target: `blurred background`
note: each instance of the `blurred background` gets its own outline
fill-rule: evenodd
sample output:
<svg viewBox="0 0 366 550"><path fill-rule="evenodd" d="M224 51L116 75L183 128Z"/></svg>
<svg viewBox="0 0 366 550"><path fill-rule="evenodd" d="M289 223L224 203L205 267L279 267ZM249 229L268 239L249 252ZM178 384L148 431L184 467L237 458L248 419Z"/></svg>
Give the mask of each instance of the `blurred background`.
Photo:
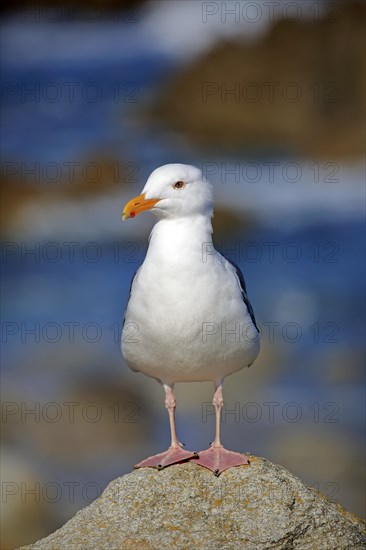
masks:
<svg viewBox="0 0 366 550"><path fill-rule="evenodd" d="M223 441L231 449L251 452L281 464L333 500L360 516L365 516L363 421L364 399L364 153L365 119L364 80L365 6L360 2L247 2L151 1L62 3L17 1L1 8L2 106L2 425L2 549L11 549L46 536L95 499L112 479L129 472L137 461L168 447L169 431L162 388L153 380L129 371L120 354L120 330L132 276L144 257L154 216L148 214L121 224L123 204L141 190L151 170L165 163L180 162L198 165L214 185L216 211L214 226L215 245L242 268L262 334L262 351L254 366L227 379L224 389ZM192 450L206 449L214 434L211 384L177 385L179 438Z"/></svg>

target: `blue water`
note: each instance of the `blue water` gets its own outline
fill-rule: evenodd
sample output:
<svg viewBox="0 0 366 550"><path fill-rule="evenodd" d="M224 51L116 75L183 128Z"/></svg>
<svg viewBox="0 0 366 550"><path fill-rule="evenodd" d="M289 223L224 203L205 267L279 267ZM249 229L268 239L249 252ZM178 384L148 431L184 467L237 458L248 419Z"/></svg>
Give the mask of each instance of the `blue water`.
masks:
<svg viewBox="0 0 366 550"><path fill-rule="evenodd" d="M171 62L160 57L153 57L148 54L142 58L111 62L78 64L74 66L60 63L38 67L13 67L5 64L3 70L3 99L5 107L3 122L3 131L7 138L3 145L3 158L8 161L39 162L43 163L73 161L102 150L115 154L118 159L122 152L125 158L135 153L134 138L128 125L128 111L139 106L143 100L149 87L158 82L171 66Z"/></svg>

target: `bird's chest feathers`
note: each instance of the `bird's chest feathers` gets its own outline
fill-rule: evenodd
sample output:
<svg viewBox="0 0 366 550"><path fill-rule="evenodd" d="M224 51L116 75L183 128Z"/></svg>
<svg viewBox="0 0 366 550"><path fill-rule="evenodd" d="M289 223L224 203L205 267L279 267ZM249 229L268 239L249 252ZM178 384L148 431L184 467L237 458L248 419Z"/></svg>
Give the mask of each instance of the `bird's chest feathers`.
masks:
<svg viewBox="0 0 366 550"><path fill-rule="evenodd" d="M194 315L205 310L212 305L215 292L215 275L202 262L200 257L177 257L173 255L169 257L165 255L158 264L153 265L148 261L141 271L141 294L156 314L161 313L165 316L177 318L178 313Z"/></svg>
<svg viewBox="0 0 366 550"><path fill-rule="evenodd" d="M201 326L204 322L209 322L220 313L220 290L216 272L210 263L203 262L200 250L188 250L183 248L165 249L147 257L140 271L137 284L134 290L134 313L140 316L139 322L143 322L143 317L147 315L156 327L160 330L179 332L181 330L187 330L194 325Z"/></svg>
<svg viewBox="0 0 366 550"><path fill-rule="evenodd" d="M157 329L163 331L169 330L176 332L180 330L187 330L189 326L201 327L204 323L223 318L230 309L230 289L223 288L222 265L211 255L208 259L204 253L208 244L212 243L209 229L199 224L194 225L176 223L157 227L151 237L148 253L138 275L131 302L130 315L139 323L143 323L147 316Z"/></svg>

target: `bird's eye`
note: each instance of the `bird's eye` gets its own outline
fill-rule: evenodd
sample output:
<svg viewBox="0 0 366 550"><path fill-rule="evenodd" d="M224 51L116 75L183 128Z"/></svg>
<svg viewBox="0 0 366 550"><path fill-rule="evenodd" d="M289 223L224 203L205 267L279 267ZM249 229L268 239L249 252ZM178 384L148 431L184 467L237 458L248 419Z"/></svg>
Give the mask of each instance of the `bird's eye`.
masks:
<svg viewBox="0 0 366 550"><path fill-rule="evenodd" d="M180 180L181 181L178 181L173 184L173 188L175 189L179 189L183 188L185 184L184 183L184 182Z"/></svg>

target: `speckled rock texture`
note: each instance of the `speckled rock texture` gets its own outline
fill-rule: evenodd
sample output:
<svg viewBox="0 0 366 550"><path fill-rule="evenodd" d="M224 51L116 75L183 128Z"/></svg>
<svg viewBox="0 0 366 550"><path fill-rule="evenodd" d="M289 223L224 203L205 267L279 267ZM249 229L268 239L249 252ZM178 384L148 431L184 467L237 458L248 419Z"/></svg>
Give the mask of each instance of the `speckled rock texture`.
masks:
<svg viewBox="0 0 366 550"><path fill-rule="evenodd" d="M233 468L216 477L209 471L192 463L171 466L161 471L145 468L112 481L101 496L89 506L80 511L60 529L46 538L34 544L23 548L38 550L154 550L170 549L192 550L285 549L366 549L366 528L363 522L337 505L329 502L315 490L308 487L282 467L273 464L262 458L250 457L252 465Z"/></svg>

